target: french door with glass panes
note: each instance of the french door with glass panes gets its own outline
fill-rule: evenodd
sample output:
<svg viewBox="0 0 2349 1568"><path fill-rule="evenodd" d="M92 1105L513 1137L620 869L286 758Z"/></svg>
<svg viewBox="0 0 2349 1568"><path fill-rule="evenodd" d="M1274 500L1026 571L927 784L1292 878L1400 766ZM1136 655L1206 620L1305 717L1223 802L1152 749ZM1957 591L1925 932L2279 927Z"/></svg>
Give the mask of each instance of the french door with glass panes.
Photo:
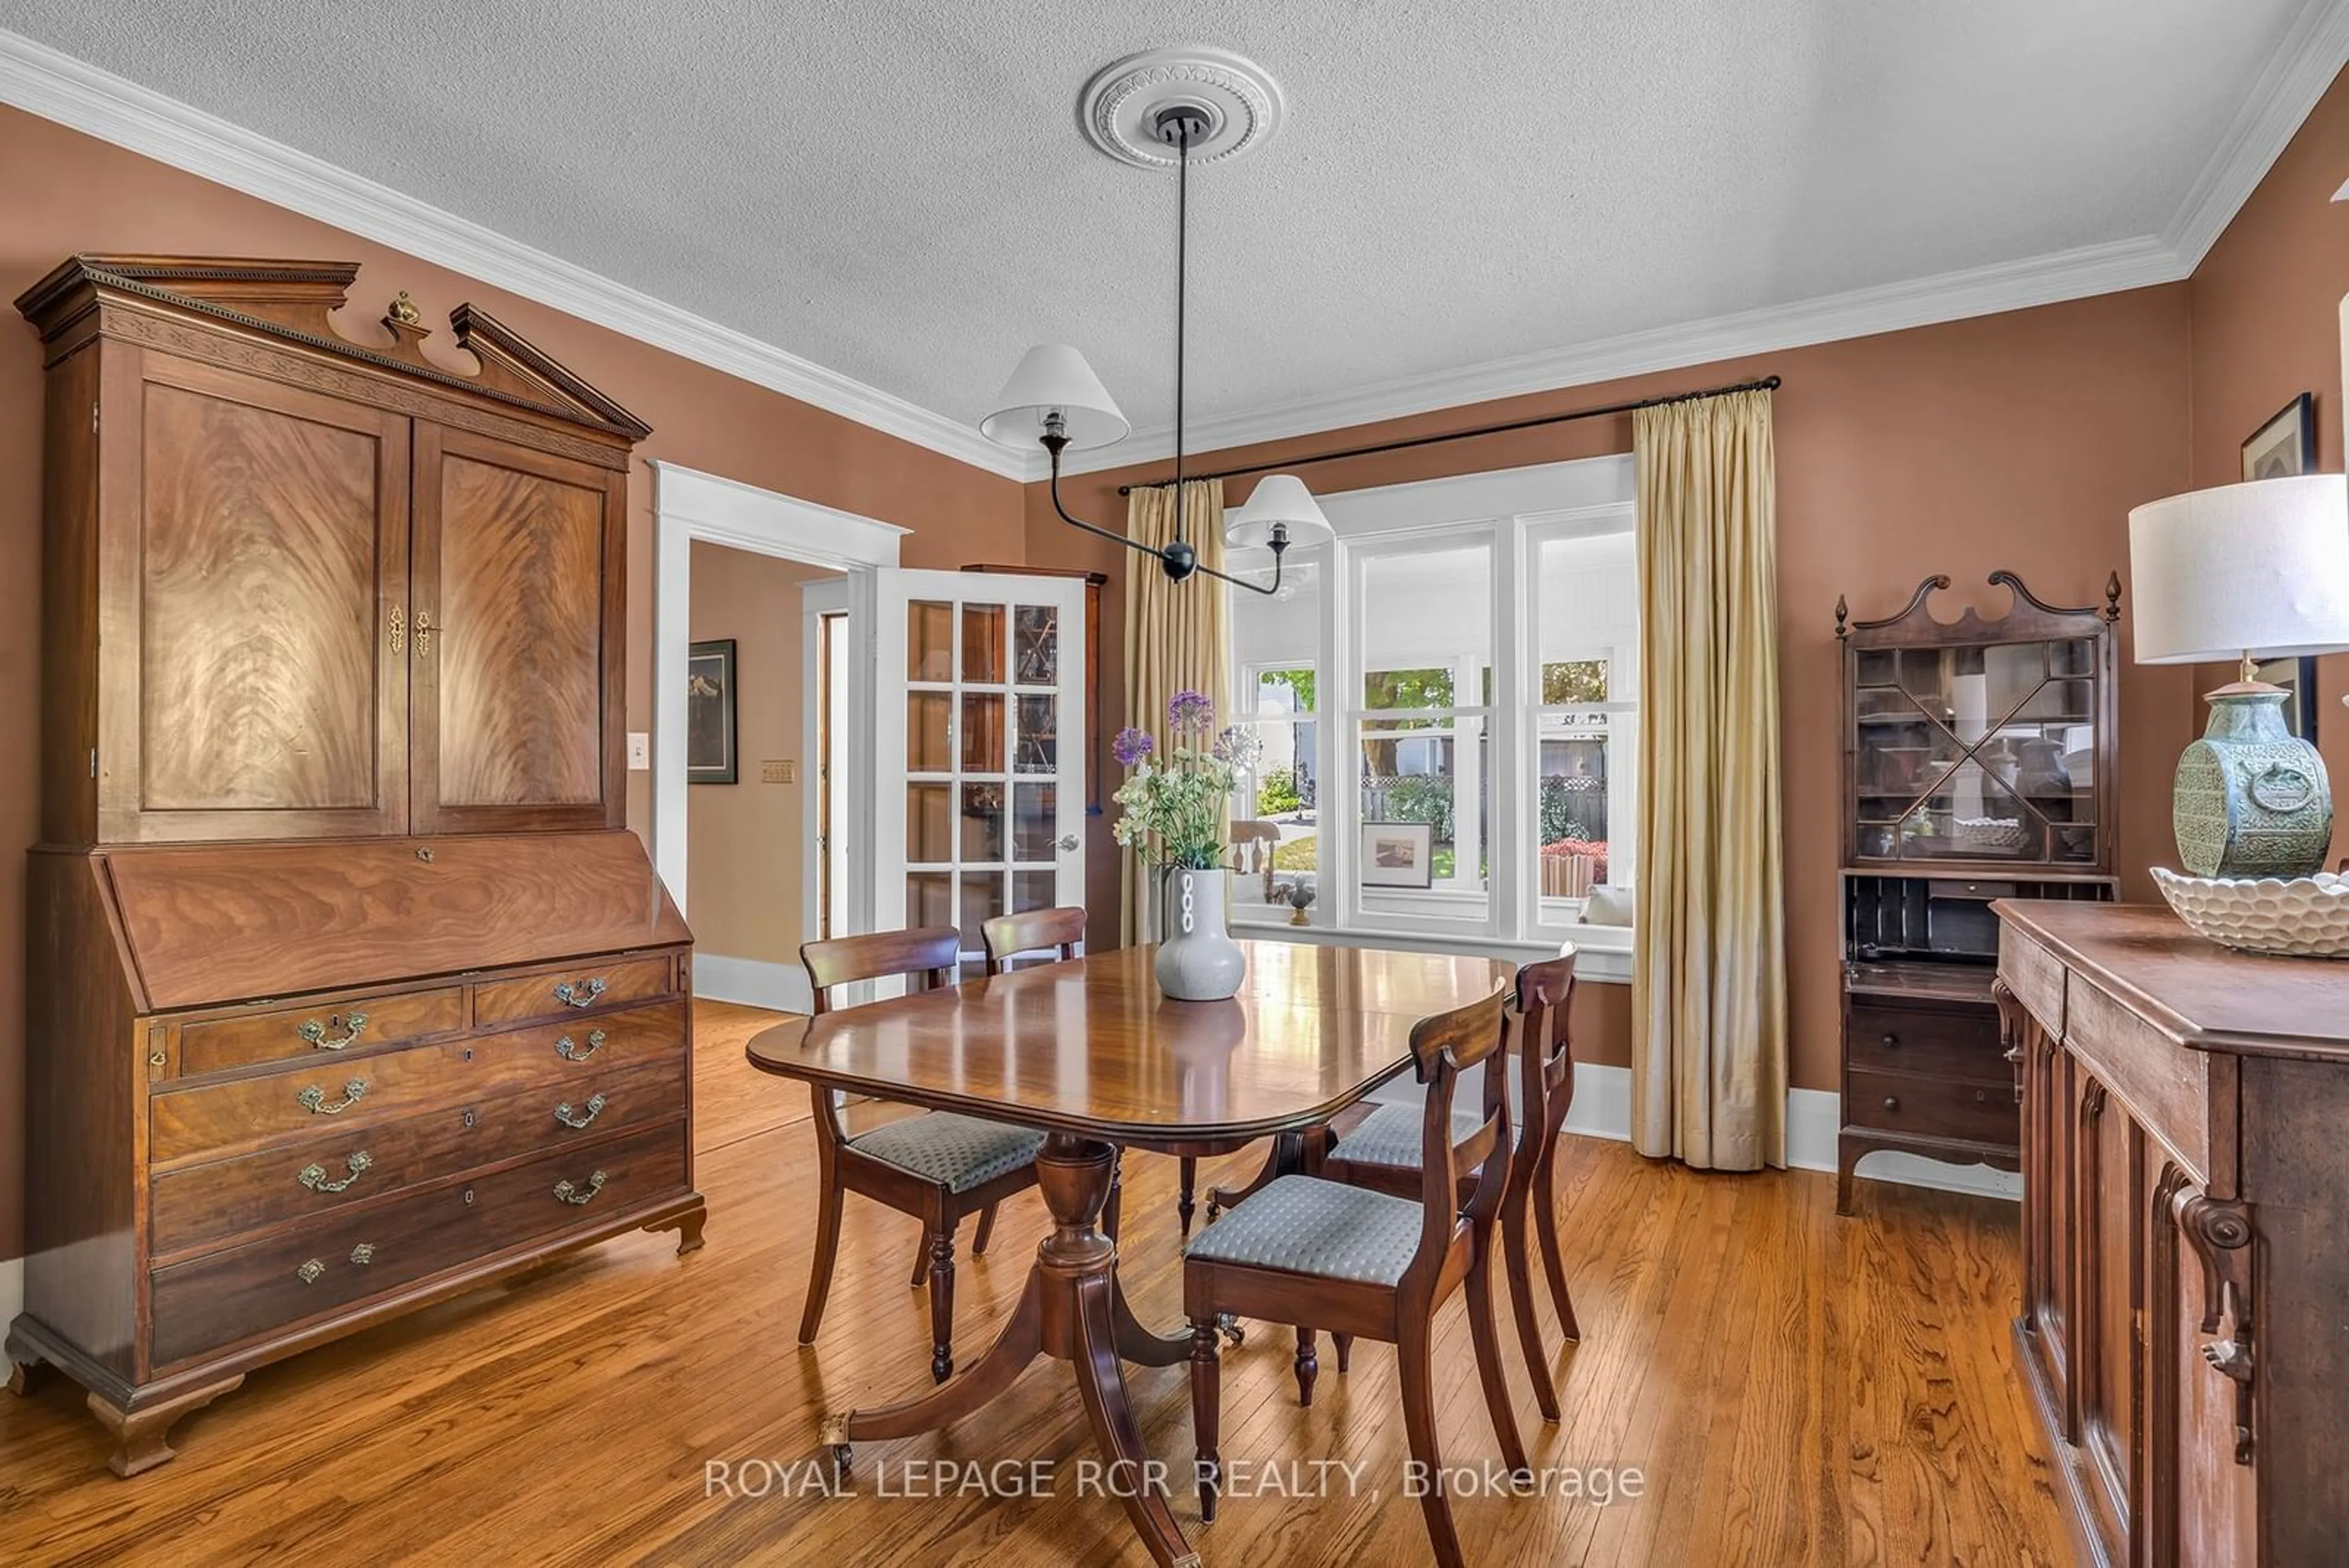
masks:
<svg viewBox="0 0 2349 1568"><path fill-rule="evenodd" d="M874 929L946 925L958 928L967 969L983 961L982 922L995 915L1083 902L1086 782L1084 581L1010 575L885 569L875 572L875 786Z"/></svg>

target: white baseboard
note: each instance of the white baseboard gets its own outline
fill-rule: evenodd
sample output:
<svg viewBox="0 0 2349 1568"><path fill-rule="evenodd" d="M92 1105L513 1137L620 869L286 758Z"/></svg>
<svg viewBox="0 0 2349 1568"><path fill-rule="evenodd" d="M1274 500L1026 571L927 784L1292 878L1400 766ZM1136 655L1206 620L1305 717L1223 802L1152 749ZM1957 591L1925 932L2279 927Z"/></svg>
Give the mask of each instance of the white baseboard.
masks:
<svg viewBox="0 0 2349 1568"><path fill-rule="evenodd" d="M803 1014L812 1010L812 993L805 971L797 965L697 952L693 960L693 993L697 997Z"/></svg>
<svg viewBox="0 0 2349 1568"><path fill-rule="evenodd" d="M11 1259L0 1262L0 1333L21 1314L24 1304L24 1260Z"/></svg>

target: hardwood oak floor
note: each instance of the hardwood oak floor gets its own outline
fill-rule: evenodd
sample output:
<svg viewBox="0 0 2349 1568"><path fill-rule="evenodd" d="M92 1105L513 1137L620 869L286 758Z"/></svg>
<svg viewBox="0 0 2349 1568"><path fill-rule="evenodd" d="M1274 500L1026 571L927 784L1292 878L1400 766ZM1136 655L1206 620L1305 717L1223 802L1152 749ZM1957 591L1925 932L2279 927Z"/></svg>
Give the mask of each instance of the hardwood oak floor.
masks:
<svg viewBox="0 0 2349 1568"><path fill-rule="evenodd" d="M740 1044L773 1015L708 1002L698 1005L699 1184L710 1205L707 1248L680 1261L671 1237L641 1234L251 1376L243 1389L180 1426L175 1462L126 1483L106 1472L100 1432L62 1379L0 1406L0 1563L610 1563L1146 1565L1121 1509L1084 1468L1094 1458L1067 1369L1041 1363L981 1417L942 1436L860 1447L845 1496L818 1493L817 1421L828 1407L883 1402L928 1386L926 1296L907 1288L914 1224L851 1198L823 1336L812 1349L793 1344L809 1264L814 1161L804 1091L748 1069ZM1568 1137L1559 1181L1568 1267L1585 1339L1556 1356L1564 1421L1542 1425L1503 1323L1519 1419L1552 1495L1457 1502L1466 1554L1480 1568L1630 1564L2058 1564L2068 1561L2044 1450L2032 1428L2008 1334L2019 1265L2016 1210L2002 1202L1865 1183L1857 1217L1837 1220L1827 1176L1709 1177L1641 1159L1622 1145ZM1197 1525L1185 1368L1126 1372L1152 1452L1174 1467L1176 1511L1206 1564L1402 1567L1429 1560L1420 1507L1404 1494L1402 1426L1391 1349L1361 1343L1345 1376L1324 1342L1314 1408L1297 1407L1289 1332L1259 1323L1224 1361L1223 1458L1235 1473L1216 1525ZM1123 1278L1145 1319L1171 1331L1181 1309L1172 1160L1128 1158ZM1013 1302L1047 1220L1032 1192L1006 1206L989 1255L959 1270L957 1355L974 1356ZM1438 1324L1439 1416L1448 1466L1497 1463L1456 1301ZM1202 1179L1254 1168L1247 1155L1202 1171Z"/></svg>

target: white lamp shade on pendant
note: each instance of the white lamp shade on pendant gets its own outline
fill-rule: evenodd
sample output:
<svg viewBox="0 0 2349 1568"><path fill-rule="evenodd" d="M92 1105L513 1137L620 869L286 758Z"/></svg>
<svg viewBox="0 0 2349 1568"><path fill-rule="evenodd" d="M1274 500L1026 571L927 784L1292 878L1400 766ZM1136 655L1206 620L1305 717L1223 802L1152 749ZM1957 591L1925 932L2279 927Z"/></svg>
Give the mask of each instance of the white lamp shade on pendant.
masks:
<svg viewBox="0 0 2349 1568"><path fill-rule="evenodd" d="M1273 474L1259 480L1247 503L1226 514L1226 545L1233 550L1268 547L1274 524L1286 524L1291 548L1311 547L1334 536L1334 530L1309 488L1293 474Z"/></svg>
<svg viewBox="0 0 2349 1568"><path fill-rule="evenodd" d="M1046 344L1030 348L996 399L993 410L980 421L979 430L988 439L1016 449L1032 445L1045 433L1047 417L1056 412L1061 415L1071 449L1094 448L1112 443L1126 435L1131 425L1082 355L1071 346Z"/></svg>
<svg viewBox="0 0 2349 1568"><path fill-rule="evenodd" d="M2132 620L2137 663L2159 664L2230 661L2242 656L2285 658L2349 649L2349 481L2339 475L2306 475L2244 483L2177 495L2136 508L2129 514Z"/></svg>

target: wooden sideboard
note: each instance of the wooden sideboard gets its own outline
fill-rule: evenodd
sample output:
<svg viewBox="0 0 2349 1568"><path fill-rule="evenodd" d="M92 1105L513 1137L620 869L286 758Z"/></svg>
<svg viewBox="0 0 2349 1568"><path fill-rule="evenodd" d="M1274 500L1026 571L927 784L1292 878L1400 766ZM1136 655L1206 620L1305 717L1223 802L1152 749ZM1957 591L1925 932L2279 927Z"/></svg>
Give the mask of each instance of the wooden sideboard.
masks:
<svg viewBox="0 0 2349 1568"><path fill-rule="evenodd" d="M172 1422L236 1386L251 1368L633 1227L669 1228L698 1244L690 1130L690 935L623 817L626 476L643 423L481 311L452 313L458 355L426 355L426 328L402 296L359 343L334 322L357 268L337 262L86 255L71 258L17 301L42 337L46 362L42 840L28 859L26 1307L5 1340L18 1389L54 1367L82 1383L125 1476L165 1461Z"/></svg>
<svg viewBox="0 0 2349 1568"><path fill-rule="evenodd" d="M2349 1540L2349 1467L2342 1464L2340 1428L2349 1399L2349 965L2237 954L2202 940L2160 907L2002 901L1998 994L2023 1100L2024 1296L2016 1328L2021 1366L2054 1456L2057 1484L2085 1564L2231 1568L2339 1562Z"/></svg>

